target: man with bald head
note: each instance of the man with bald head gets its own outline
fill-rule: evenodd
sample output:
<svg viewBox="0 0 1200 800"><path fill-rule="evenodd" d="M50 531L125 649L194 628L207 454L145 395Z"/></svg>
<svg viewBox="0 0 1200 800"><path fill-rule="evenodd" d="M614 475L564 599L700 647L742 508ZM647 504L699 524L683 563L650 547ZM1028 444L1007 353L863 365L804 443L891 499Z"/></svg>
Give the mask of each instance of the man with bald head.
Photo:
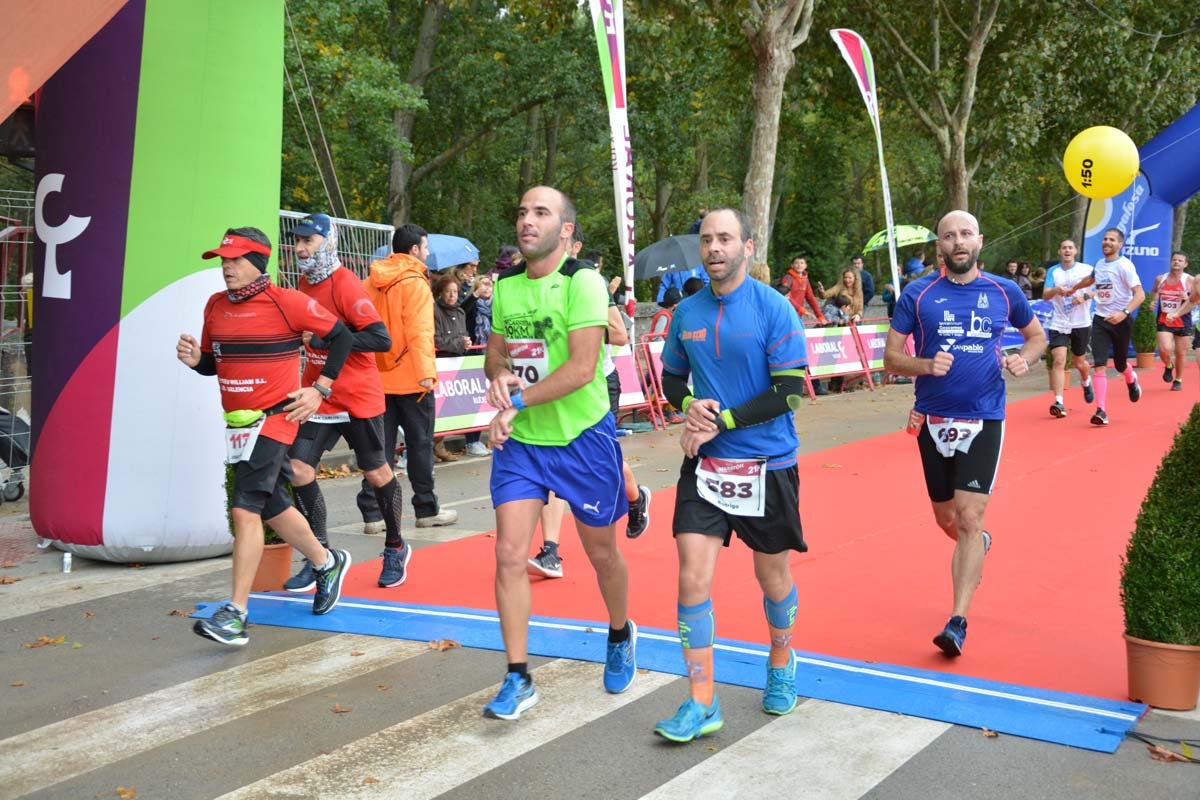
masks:
<svg viewBox="0 0 1200 800"><path fill-rule="evenodd" d="M592 565L610 618L603 686L610 694L626 691L635 676L636 625L627 616L628 569L615 541L615 522L628 512L621 453L602 369L602 348L609 319L607 287L599 272L570 258L568 249L575 222L575 209L569 198L553 187L533 187L520 199L515 230L524 262L501 273L495 284L492 309L493 327L485 357L489 403L499 410L488 428L494 452L490 485L497 523L495 593L509 668L496 698L485 707L484 716L513 721L539 700L527 668L528 626L531 604L527 556L539 515L551 491L570 505L585 553Z"/></svg>
<svg viewBox="0 0 1200 800"><path fill-rule="evenodd" d="M1047 338L1017 284L981 272L976 265L983 243L976 218L960 209L944 216L938 226L938 248L945 260L946 270L920 278L907 286L898 301L885 347L885 368L891 373L915 377L915 406L910 415L908 431L917 437L928 493L938 527L955 542L952 564L952 616L933 642L948 656L960 656L965 641L969 606L982 575L984 557L992 538L983 528L984 515L997 472L1004 434L1005 402L1005 368L1016 378L1028 373L1030 364L1043 355ZM1019 352L1004 354L1001 349L1001 335L1009 324L1019 329L1025 340ZM915 355L905 353L905 341L912 335Z"/></svg>

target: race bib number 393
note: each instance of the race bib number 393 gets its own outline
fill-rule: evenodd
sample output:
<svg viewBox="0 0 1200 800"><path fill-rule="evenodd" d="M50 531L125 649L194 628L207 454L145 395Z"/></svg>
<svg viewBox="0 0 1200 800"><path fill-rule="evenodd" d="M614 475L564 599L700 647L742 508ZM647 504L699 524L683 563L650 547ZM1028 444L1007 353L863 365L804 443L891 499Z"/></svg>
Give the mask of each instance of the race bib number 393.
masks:
<svg viewBox="0 0 1200 800"><path fill-rule="evenodd" d="M765 501L765 459L724 459L712 457L702 457L696 468L697 489L701 497L724 512L738 516L755 517L764 517Z"/></svg>
<svg viewBox="0 0 1200 800"><path fill-rule="evenodd" d="M540 339L508 339L507 343L512 372L523 381L527 387L537 383L546 377L549 371L549 365L545 341Z"/></svg>

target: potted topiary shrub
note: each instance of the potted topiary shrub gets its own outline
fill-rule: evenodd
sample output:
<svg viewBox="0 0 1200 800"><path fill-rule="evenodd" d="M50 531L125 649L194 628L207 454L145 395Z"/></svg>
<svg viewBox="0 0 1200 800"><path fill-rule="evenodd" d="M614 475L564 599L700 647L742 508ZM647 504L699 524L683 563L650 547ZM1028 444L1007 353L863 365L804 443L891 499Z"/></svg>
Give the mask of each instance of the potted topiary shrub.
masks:
<svg viewBox="0 0 1200 800"><path fill-rule="evenodd" d="M1132 343L1136 354L1136 368L1144 370L1153 367L1154 354L1157 348L1156 316L1148 293L1134 321L1132 336Z"/></svg>
<svg viewBox="0 0 1200 800"><path fill-rule="evenodd" d="M280 591L290 575L292 556L292 548L268 525L264 521L264 549L251 587L251 591ZM225 465L225 490L227 518L231 535L235 535L232 520L232 496L234 476L234 469L232 465Z"/></svg>
<svg viewBox="0 0 1200 800"><path fill-rule="evenodd" d="M1200 404L1196 404L1161 462L1141 507L1122 562L1120 586L1127 646L1129 697L1164 709L1187 710L1195 708L1200 690L1200 484L1195 479L1194 468L1200 458Z"/></svg>

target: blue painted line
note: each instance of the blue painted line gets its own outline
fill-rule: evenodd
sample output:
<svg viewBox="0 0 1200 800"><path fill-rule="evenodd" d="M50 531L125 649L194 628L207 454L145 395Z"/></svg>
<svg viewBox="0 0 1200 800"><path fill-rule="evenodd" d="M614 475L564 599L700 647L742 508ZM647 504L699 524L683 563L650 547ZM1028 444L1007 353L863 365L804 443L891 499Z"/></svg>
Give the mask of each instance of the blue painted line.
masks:
<svg viewBox="0 0 1200 800"><path fill-rule="evenodd" d="M797 691L801 696L931 719L1103 752L1113 753L1148 708L1143 704L1052 691L889 664L864 662L798 651ZM316 617L311 612L311 596L280 593L252 594L251 620L259 624L417 640L452 639L465 647L504 651L496 612L462 608L422 606L383 601L344 598L333 613ZM537 616L530 621L529 652L535 655L603 663L608 624ZM714 667L721 683L763 689L765 682L766 647L720 638L715 642ZM668 674L683 675L682 655L676 632L641 628L638 635L638 667ZM194 616L209 616L220 604L203 604Z"/></svg>

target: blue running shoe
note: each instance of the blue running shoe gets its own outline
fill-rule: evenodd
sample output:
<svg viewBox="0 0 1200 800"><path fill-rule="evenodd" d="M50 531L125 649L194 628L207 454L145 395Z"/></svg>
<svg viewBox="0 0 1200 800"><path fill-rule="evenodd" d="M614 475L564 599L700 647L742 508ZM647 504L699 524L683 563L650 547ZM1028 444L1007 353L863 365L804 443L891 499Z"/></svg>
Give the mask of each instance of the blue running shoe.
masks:
<svg viewBox="0 0 1200 800"><path fill-rule="evenodd" d="M313 615L323 615L332 611L339 601L343 582L347 574L352 561L351 556L347 550L331 550L334 562L328 570L314 569L316 584L316 592L314 596Z"/></svg>
<svg viewBox="0 0 1200 800"><path fill-rule="evenodd" d="M511 672L506 674L496 698L485 706L483 715L488 718L508 720L517 720L522 712L536 705L540 701L531 677L523 676L518 673Z"/></svg>
<svg viewBox="0 0 1200 800"><path fill-rule="evenodd" d="M238 647L243 646L249 641L246 632L246 622L247 616L230 603L226 602L208 619L200 619L195 622L193 629L196 634L226 645Z"/></svg>
<svg viewBox="0 0 1200 800"><path fill-rule="evenodd" d="M628 620L629 638L623 642L615 643L609 642L607 646L606 664L603 678L604 688L610 693L621 693L628 689L632 682L636 673L636 650L637 628L633 620Z"/></svg>
<svg viewBox="0 0 1200 800"><path fill-rule="evenodd" d="M955 657L961 654L966 635L967 621L963 616L952 616L941 633L934 637L933 643L942 650L944 654L950 657Z"/></svg>
<svg viewBox="0 0 1200 800"><path fill-rule="evenodd" d="M401 585L405 582L407 576L406 569L412 555L412 550L409 543L405 542L401 548L386 548L382 554L383 558L381 572L377 582L380 587L389 588Z"/></svg>
<svg viewBox="0 0 1200 800"><path fill-rule="evenodd" d="M793 711L797 703L797 697L795 685L796 671L798 660L794 651L789 651L789 660L787 664L781 667L771 667L768 662L766 685L763 696L762 704L764 712L774 715L785 715Z"/></svg>
<svg viewBox="0 0 1200 800"><path fill-rule="evenodd" d="M691 698L685 701L673 717L658 723L655 728L655 733L673 742L685 743L701 737L715 733L724 726L718 698L714 696L712 706L706 706Z"/></svg>
<svg viewBox="0 0 1200 800"><path fill-rule="evenodd" d="M1090 382L1083 386L1083 394L1085 403L1090 404L1094 402L1095 396L1093 385Z"/></svg>
<svg viewBox="0 0 1200 800"><path fill-rule="evenodd" d="M311 563L305 558L302 568L296 575L291 577L284 583L283 587L286 591L296 593L303 593L312 590L316 584L315 575Z"/></svg>

